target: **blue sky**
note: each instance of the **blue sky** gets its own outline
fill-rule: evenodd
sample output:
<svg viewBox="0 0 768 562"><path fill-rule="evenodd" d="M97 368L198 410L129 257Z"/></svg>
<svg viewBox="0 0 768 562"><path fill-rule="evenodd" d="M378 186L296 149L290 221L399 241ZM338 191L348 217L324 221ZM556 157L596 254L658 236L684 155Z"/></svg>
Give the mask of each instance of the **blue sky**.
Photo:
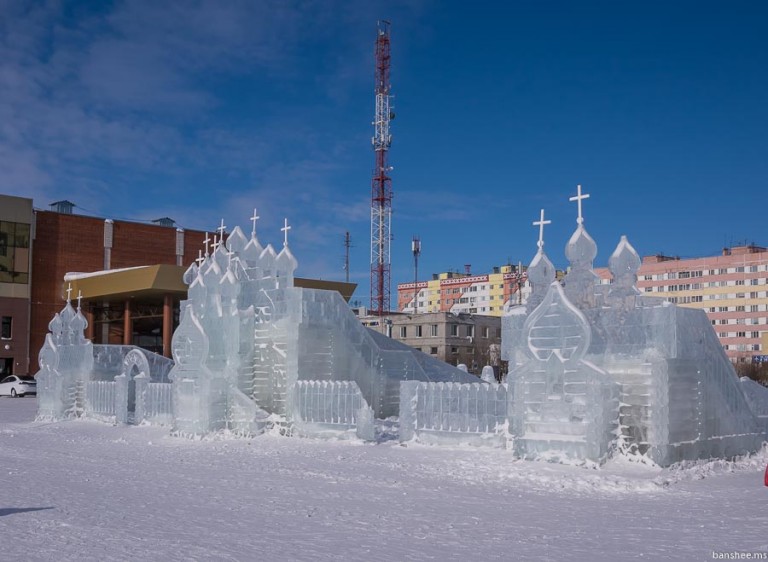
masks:
<svg viewBox="0 0 768 562"><path fill-rule="evenodd" d="M260 240L280 246L283 217L293 225L291 246L300 263L299 275L343 280L343 232L352 232L351 279L360 284L356 298L367 302L370 252L369 217L373 104L373 50L377 18L392 20L392 79L396 115L391 153L394 200L392 259L393 284L413 279L410 237L422 237L421 277L470 264L478 274L505 262L529 261L536 250L537 229L530 225L543 207L553 223L545 232L546 248L556 266L565 267L563 247L575 227L576 207L568 201L579 182L592 197L584 203L585 225L600 246L595 265L603 265L623 233L643 256L660 252L687 257L717 253L723 246L745 241L767 245L768 157L768 4L761 2L429 2L238 1L160 2L0 2L0 193L33 197L38 208L66 197L84 214L140 220L169 216L186 228L213 229L219 222L248 228L253 206L258 207Z"/></svg>

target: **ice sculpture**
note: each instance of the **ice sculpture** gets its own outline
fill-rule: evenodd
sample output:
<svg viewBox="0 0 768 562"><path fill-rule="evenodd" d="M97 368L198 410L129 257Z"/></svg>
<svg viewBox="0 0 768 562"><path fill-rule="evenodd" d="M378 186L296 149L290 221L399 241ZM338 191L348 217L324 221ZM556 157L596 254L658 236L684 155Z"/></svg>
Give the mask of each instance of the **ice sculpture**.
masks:
<svg viewBox="0 0 768 562"><path fill-rule="evenodd" d="M591 338L588 322L578 309L570 303L558 282L552 282L543 301L526 320L523 329L528 360L508 375L514 389L509 394L509 413L516 454L523 458L584 459L600 462L607 457L618 426L618 385L611 380L606 373L584 360Z"/></svg>
<svg viewBox="0 0 768 562"><path fill-rule="evenodd" d="M475 377L362 326L338 292L293 287L297 263L287 239L291 227L284 221L282 250L277 254L271 245L262 246L255 233L258 216L254 210L250 240L236 226L226 239L223 221L212 241L206 233L204 250L182 275L189 288L187 300L181 303L180 323L172 338L173 362L132 346L93 346L82 337L86 319L69 304L51 323L51 331L40 354L39 390L40 417L59 418L83 415L120 423L152 423L168 425L179 435L199 435L222 430L253 436L268 427L277 427L283 434L324 435L334 431L372 440L374 417L397 416L400 403L399 385L403 381L477 381Z"/></svg>
<svg viewBox="0 0 768 562"><path fill-rule="evenodd" d="M174 428L180 434L200 434L232 427L233 414L253 432L270 424L285 433L315 434L335 429L343 433L355 428L359 436L372 437L373 416L385 417L399 414L399 383L404 380L439 381L472 381L478 379L362 326L338 292L294 287L293 276L298 264L290 249L288 235L291 228L286 220L282 229L284 236L282 250L277 254L270 244L263 248L256 235L256 212L249 241L237 226L224 244L219 244L184 274L189 285L188 300L183 302L182 320L173 337L173 353L176 364L170 374L174 387Z"/></svg>
<svg viewBox="0 0 768 562"><path fill-rule="evenodd" d="M527 305L507 308L502 319L502 358L508 361L511 369L503 385L405 383L401 385L401 441L414 439L432 443L458 442L506 447L509 443L520 458L603 462L614 450L644 455L662 466L689 459L730 457L756 451L768 437L768 390L750 381L739 381L703 310L680 308L656 298L642 296L635 285L641 258L623 235L608 263L614 283L600 286L591 267L598 248L583 226L582 201L590 196L579 188L572 200L578 203L577 226L565 249L571 265L563 286L555 280L555 270L544 251L544 210L534 225L539 227L538 250L527 271L534 289ZM488 400L490 393L503 397L504 406L500 411L497 400ZM492 430L487 421L499 415Z"/></svg>
<svg viewBox="0 0 768 562"><path fill-rule="evenodd" d="M70 298L71 286L67 290L67 302L61 312L56 314L49 324L49 332L46 336L44 344L39 353L39 361L40 369L36 375L38 394L38 418L52 420L64 419L78 416L84 407L82 400L78 400L78 387L82 391L82 386L92 369L94 360L92 343L84 337L87 321L81 311L81 298L79 294L77 310L73 309Z"/></svg>
<svg viewBox="0 0 768 562"><path fill-rule="evenodd" d="M522 455L575 454L598 460L613 446L647 455L661 466L688 459L732 456L757 450L767 437L765 422L751 410L732 367L703 310L680 308L656 298L642 296L635 285L640 258L624 236L609 260L613 284L606 286L597 284L591 265L598 249L584 227L581 204L588 196L580 192L570 200L578 202L577 228L566 247L571 268L565 279L565 290L551 284L544 302L534 310L510 309L502 320L502 358L510 362L510 415L513 421L512 433ZM569 378L568 369L539 369L538 379L530 374L542 360L539 352L548 345L537 344L534 350L528 337L533 333L534 323L541 322L544 308L556 303L560 310L570 310L568 317L581 317L586 323L582 363L586 368L577 382L594 390L584 398L595 431L586 433L590 435L585 453L569 452L554 439L535 439L535 432L527 433L525 419L537 421L539 401L546 393L539 392L546 387L558 390ZM544 261L541 248L529 269L534 295L541 295L542 288L536 288L544 276L538 276L535 267ZM562 440L574 434L569 424L547 425L547 431ZM570 348L566 331L559 334L561 348L554 356L559 363L561 353ZM548 409L563 421L566 416L573 422L573 414L560 406ZM611 383L617 388L620 406L614 417L611 412L617 404ZM611 427L618 423L617 438L611 436ZM586 334L590 343L584 347Z"/></svg>

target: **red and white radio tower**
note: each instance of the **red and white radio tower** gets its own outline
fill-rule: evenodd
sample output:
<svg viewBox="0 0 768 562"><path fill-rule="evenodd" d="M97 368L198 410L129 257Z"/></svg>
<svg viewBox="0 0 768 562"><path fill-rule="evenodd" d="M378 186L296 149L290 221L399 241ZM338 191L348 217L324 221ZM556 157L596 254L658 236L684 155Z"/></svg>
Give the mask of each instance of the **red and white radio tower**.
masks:
<svg viewBox="0 0 768 562"><path fill-rule="evenodd" d="M390 48L389 21L379 21L375 52L375 91L376 95L373 146L375 153L375 168L373 172L371 206L371 280L370 313L381 316L390 312L391 292L391 263L390 252L391 230L392 196L391 179L388 174L392 169L387 163L387 153L391 144L390 121L394 116L390 102Z"/></svg>

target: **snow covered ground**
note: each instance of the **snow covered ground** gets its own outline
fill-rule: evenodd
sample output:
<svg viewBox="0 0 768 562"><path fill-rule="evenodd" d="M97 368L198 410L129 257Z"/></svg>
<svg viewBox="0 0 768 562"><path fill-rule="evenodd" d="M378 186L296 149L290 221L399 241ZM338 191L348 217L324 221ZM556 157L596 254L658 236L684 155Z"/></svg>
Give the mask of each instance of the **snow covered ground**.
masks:
<svg viewBox="0 0 768 562"><path fill-rule="evenodd" d="M768 488L762 484L768 451L738 462L699 463L686 468L662 470L617 459L600 470L513 460L507 451L401 446L394 439L371 444L262 436L251 440L217 439L194 441L169 437L167 428L117 427L90 421L35 423L36 399L0 398L0 560L314 560L712 560L712 552L759 552L768 557Z"/></svg>

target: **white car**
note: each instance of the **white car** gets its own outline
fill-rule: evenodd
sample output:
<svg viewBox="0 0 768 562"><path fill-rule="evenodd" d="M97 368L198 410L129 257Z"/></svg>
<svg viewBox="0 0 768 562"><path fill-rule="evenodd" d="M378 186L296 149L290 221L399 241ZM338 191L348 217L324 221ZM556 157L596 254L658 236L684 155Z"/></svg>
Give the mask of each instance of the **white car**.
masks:
<svg viewBox="0 0 768 562"><path fill-rule="evenodd" d="M12 397L22 397L26 395L36 395L36 382L34 378L30 376L23 376L11 375L0 380L0 396L4 395L8 395Z"/></svg>

